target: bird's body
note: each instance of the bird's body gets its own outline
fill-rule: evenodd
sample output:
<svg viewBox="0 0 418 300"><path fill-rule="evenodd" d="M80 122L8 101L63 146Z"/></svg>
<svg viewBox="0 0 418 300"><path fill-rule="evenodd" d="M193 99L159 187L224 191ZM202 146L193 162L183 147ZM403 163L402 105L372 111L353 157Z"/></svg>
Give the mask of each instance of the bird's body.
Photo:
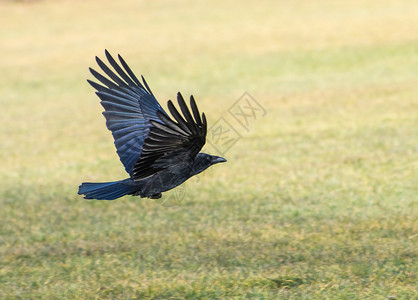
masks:
<svg viewBox="0 0 418 300"><path fill-rule="evenodd" d="M205 143L207 128L206 118L204 114L200 115L193 96L190 97L191 114L180 93L176 94L183 117L169 99L168 107L174 119L170 118L157 101L143 78L143 86L139 81L123 59L119 56L120 66L106 50L106 56L116 73L108 68L100 59L96 57L98 64L111 80L91 69L92 73L104 86L91 81L87 81L96 89L102 105L106 109L103 113L106 119L106 125L113 135L118 154L130 177L124 180L100 183L84 183L80 185L78 193L84 195L86 199L111 200L127 195L131 195L152 198L160 198L162 193L179 185L191 177L203 171L213 164L227 161L223 158L199 152Z"/></svg>

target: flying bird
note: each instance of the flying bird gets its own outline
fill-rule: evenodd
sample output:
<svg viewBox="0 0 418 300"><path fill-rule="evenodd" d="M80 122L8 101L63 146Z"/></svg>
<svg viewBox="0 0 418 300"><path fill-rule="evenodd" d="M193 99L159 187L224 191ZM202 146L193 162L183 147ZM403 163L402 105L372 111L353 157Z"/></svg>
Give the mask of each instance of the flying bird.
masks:
<svg viewBox="0 0 418 300"><path fill-rule="evenodd" d="M96 89L96 93L104 110L103 114L106 120L106 126L112 133L119 158L124 166L129 178L117 181L96 183L85 182L80 185L78 193L87 199L112 200L119 198L125 195L131 195L156 199L161 198L162 193L178 186L191 177L200 173L215 163L227 162L225 158L199 152L206 142L207 126L207 121L204 113L200 114L194 98L190 96L190 111L181 94L177 92L177 101L181 114L170 99L167 105L172 117L169 116L156 99L142 75L142 84L138 79L122 57L118 55L119 63L105 50L106 57L113 70L106 65L102 60L96 57L97 64L109 78L90 68L90 72L101 84L88 80L89 84Z"/></svg>

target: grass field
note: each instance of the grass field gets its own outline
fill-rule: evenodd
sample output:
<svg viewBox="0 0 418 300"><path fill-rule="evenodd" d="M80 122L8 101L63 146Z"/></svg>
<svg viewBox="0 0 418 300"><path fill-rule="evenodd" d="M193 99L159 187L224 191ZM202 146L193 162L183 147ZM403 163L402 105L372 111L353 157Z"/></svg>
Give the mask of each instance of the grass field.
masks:
<svg viewBox="0 0 418 300"><path fill-rule="evenodd" d="M0 121L0 298L89 299L99 298L188 299L416 299L418 275L417 147L418 131L418 2L405 0L337 1L176 1L87 1L0 1ZM127 178L105 125L98 99L86 82L96 54L104 58L104 48L115 54L121 53L137 74L143 74L163 105L180 91L185 95L193 93L211 125L223 116L243 137L226 152L227 164L217 165L185 185L180 204L128 197L108 202L83 200L76 192L81 181L107 181ZM268 113L263 117L258 115L246 131L227 111L244 92L249 92ZM204 150L217 154L209 143Z"/></svg>

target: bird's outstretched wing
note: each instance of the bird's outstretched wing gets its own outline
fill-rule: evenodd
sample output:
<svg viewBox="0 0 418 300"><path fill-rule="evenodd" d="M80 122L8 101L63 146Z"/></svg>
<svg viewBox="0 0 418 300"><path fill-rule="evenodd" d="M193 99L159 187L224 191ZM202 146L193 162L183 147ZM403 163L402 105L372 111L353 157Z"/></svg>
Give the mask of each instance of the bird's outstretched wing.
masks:
<svg viewBox="0 0 418 300"><path fill-rule="evenodd" d="M157 113L159 110L164 116L166 114L154 96L143 77L142 76L143 86L120 55L118 55L121 67L112 57L106 49L105 54L110 64L116 72L113 71L96 56L96 60L101 69L108 75L111 81L91 68L90 70L94 77L100 81L103 85L97 83L89 80L88 81L97 91L96 93L101 100L101 103L105 110L103 113L106 119L106 126L112 133L118 154L127 172L131 175L133 167L141 154L144 141L149 132L150 120L159 120Z"/></svg>
<svg viewBox="0 0 418 300"><path fill-rule="evenodd" d="M181 94L177 93L177 100L183 116L179 112L175 107L170 99L168 102L168 108L174 120L170 118L162 112L156 111L160 120L150 120L152 126L147 138L144 143L142 153L133 170L133 180L143 179L154 174L159 171L186 162L192 162L205 143L207 131L207 122L204 113L200 114L193 96L190 97L190 105L192 110L193 116L190 112Z"/></svg>
<svg viewBox="0 0 418 300"><path fill-rule="evenodd" d="M122 57L118 55L120 66L106 50L105 52L107 59L115 71L111 69L96 56L96 60L99 66L110 79L107 78L90 68L91 72L96 79L100 81L103 85L87 80L95 88L105 110L103 113L106 119L106 125L113 135L118 155L126 170L133 179L137 180L145 178L155 173L188 159L193 159L204 145L207 128L207 123L204 113L201 118L195 102L191 95L190 103L194 120L180 93L178 93L178 102L184 118L179 113L171 101L168 101L168 107L175 121L170 118L160 105L142 76L143 85L136 77Z"/></svg>

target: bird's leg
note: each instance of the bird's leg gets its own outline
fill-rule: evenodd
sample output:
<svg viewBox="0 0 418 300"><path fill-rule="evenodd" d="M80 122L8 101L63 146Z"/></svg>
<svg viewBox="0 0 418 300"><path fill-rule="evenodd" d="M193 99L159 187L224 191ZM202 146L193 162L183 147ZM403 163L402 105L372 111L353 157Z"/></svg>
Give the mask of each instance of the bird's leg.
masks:
<svg viewBox="0 0 418 300"><path fill-rule="evenodd" d="M148 198L153 199L158 199L162 197L162 193L157 193L159 194L155 194L148 197Z"/></svg>

